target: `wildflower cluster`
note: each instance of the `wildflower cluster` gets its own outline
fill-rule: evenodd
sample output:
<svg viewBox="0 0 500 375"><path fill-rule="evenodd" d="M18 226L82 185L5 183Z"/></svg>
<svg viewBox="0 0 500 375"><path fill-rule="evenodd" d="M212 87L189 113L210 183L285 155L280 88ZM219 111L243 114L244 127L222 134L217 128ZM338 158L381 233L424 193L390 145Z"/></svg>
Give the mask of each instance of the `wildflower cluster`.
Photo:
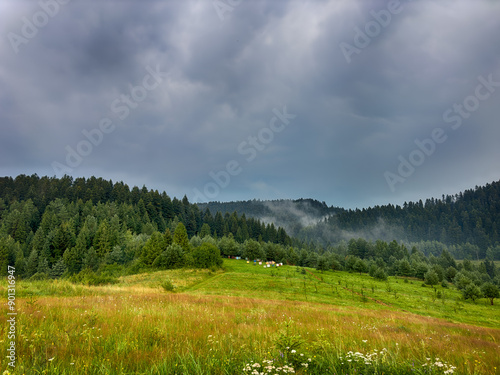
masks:
<svg viewBox="0 0 500 375"><path fill-rule="evenodd" d="M265 359L261 362L251 362L246 364L243 369L243 374L260 375L276 375L296 373L299 369L303 369L301 373L307 373L309 367L312 362L312 359L303 353L298 352L296 349L291 349L290 346L282 349L284 350L276 354L275 359Z"/></svg>
<svg viewBox="0 0 500 375"><path fill-rule="evenodd" d="M444 375L445 374L453 374L456 368L456 367L449 364L440 360L439 358L435 358L434 362L433 360L432 362L431 358L426 358L426 362L421 366L428 368L432 370L437 370L439 374L442 369Z"/></svg>
<svg viewBox="0 0 500 375"><path fill-rule="evenodd" d="M347 363L362 364L369 366L374 364L375 361L387 353L387 349L383 348L380 352L376 348L370 353L365 354L358 352L354 352L350 351L346 353L344 357L340 356L338 357L343 365Z"/></svg>
<svg viewBox="0 0 500 375"><path fill-rule="evenodd" d="M312 362L312 358L308 357L305 353L300 353L296 350L289 347L286 347L282 353L280 350L280 356L286 360L284 361L289 361L296 369L301 368L308 368L310 363Z"/></svg>
<svg viewBox="0 0 500 375"><path fill-rule="evenodd" d="M287 365L286 364L281 366L276 365L273 360L263 360L261 364L257 362L253 362L247 363L243 369L243 374L260 375L273 375L290 374L295 373L295 370L291 364Z"/></svg>

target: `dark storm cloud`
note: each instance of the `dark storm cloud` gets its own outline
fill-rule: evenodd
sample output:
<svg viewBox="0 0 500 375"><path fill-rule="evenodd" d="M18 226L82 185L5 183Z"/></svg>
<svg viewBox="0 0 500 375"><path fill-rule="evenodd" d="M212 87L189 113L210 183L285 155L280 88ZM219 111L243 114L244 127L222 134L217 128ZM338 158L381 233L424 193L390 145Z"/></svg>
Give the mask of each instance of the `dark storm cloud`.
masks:
<svg viewBox="0 0 500 375"><path fill-rule="evenodd" d="M480 76L500 81L500 45L494 41L500 33L499 4L491 1L242 1L228 6L221 19L212 1L72 1L62 4L35 36L13 49L11 32L21 36L24 22L57 0L34 2L0 1L0 127L0 175L30 173L54 175L53 161L66 165L68 150L88 141L82 132L98 131L102 119L110 119L113 128L74 166L67 166L72 175L96 175L163 190L172 195L195 198L195 189L203 193L208 183L217 186L213 200L312 197L339 206L363 206L438 196L495 180L500 176L498 142L500 130L498 124L500 89L495 87L488 99L478 101L478 106L456 131L442 119L444 112L474 94ZM383 173L398 173L399 157L408 158L416 148L415 141L429 138L436 127L444 129L447 139L392 191ZM376 17L387 15L388 9L397 9L364 48L356 47L357 29L365 33ZM289 114L297 115L280 131L271 131L270 122L285 105ZM150 90L144 88L145 78L156 70L159 84ZM227 162L237 161L240 171L225 181ZM358 50L347 58L340 43L347 43ZM259 136L273 137L263 143Z"/></svg>

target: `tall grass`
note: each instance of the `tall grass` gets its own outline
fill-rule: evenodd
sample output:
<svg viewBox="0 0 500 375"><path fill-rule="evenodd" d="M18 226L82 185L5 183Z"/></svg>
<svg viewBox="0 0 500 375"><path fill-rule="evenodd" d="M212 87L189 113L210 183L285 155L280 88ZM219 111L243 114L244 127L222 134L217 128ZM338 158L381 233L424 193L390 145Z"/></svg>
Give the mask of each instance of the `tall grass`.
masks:
<svg viewBox="0 0 500 375"><path fill-rule="evenodd" d="M231 270L224 274L210 275L208 271L183 275L182 271L131 276L112 286L80 286L63 281L53 282L20 283L22 296L16 300L18 309L16 374L244 374L245 365L274 366L273 373L283 373L284 365L292 364L298 374L442 374L455 365L454 374L499 374L500 329L493 327L483 327L415 314L392 305L387 307L373 301L363 302L358 294L351 293L350 289L361 290L359 286L349 284L353 274L316 275L331 283L309 280L308 301L298 291L304 275L287 266L279 276L271 276L263 271L240 272L241 280L239 289L233 285ZM167 275L175 285L181 285L185 292L169 293L159 286ZM7 325L0 326L0 348L5 353ZM382 283L373 294L375 299L383 299L386 285ZM339 284L336 278L340 278L341 285L347 281L349 291L341 287L332 293L332 285ZM291 283L297 290L297 300L289 300L293 294L285 287ZM251 297L230 295L233 287L235 295L249 289ZM260 285L274 284L274 289L262 290ZM44 286L52 290L52 296L41 292ZM247 279L252 272L256 273L253 285ZM215 296L215 285L222 284L219 294ZM0 371L8 368L2 357ZM400 282L396 285L409 288L413 285ZM327 304L326 293L335 294ZM340 299L348 301L342 304L332 304ZM319 283L316 293L314 283Z"/></svg>
<svg viewBox="0 0 500 375"><path fill-rule="evenodd" d="M387 349L385 367L398 370L410 364L421 365L427 362L426 358L441 358L458 368L458 373L492 374L500 364L498 357L500 334L498 330L461 324L445 323L437 319L422 317L406 313L343 308L303 302L275 301L235 297L197 296L154 292L137 295L120 294L103 296L59 297L43 297L30 304L25 300L19 302L18 340L17 345L18 356L17 373L50 373L95 374L175 373L182 374L239 374L248 361L258 362L278 356L276 344L284 324L293 321L293 334L303 339L300 349L313 359L310 370L316 366L334 373L341 365L338 358L350 351L364 353ZM1 337L5 337L7 331L2 326Z"/></svg>

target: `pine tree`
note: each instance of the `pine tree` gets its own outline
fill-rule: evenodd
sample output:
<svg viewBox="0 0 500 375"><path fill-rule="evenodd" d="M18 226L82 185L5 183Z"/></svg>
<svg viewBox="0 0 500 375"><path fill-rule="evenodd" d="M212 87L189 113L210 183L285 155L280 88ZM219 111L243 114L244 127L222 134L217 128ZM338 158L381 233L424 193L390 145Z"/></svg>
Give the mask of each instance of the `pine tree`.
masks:
<svg viewBox="0 0 500 375"><path fill-rule="evenodd" d="M165 252L165 253L167 257L167 262L168 268L178 268L183 267L185 263L185 259L184 250L181 246L176 244L173 244L166 248L168 249Z"/></svg>
<svg viewBox="0 0 500 375"><path fill-rule="evenodd" d="M353 265L353 267L352 267L355 272L359 272L361 276L361 273L367 273L368 271L368 267L364 260L360 259L357 259Z"/></svg>
<svg viewBox="0 0 500 375"><path fill-rule="evenodd" d="M13 238L9 236L2 238L0 235L0 275L7 275L8 266L14 266L16 259L16 253L20 251L19 244L15 242Z"/></svg>
<svg viewBox="0 0 500 375"><path fill-rule="evenodd" d="M8 267L8 265L13 265L10 264L9 253L9 249L6 243L6 237L0 236L0 275L7 275Z"/></svg>
<svg viewBox="0 0 500 375"><path fill-rule="evenodd" d="M180 245L187 254L190 250L190 245L186 229L183 223L181 222L180 222L175 229L173 239L173 243Z"/></svg>
<svg viewBox="0 0 500 375"><path fill-rule="evenodd" d="M399 263L398 269L398 273L400 276L404 276L408 277L409 276L413 276L414 272L410 264L407 259L402 259Z"/></svg>
<svg viewBox="0 0 500 375"><path fill-rule="evenodd" d="M211 231L210 226L206 223L204 223L201 228L199 236L202 238L206 237L211 235Z"/></svg>
<svg viewBox="0 0 500 375"><path fill-rule="evenodd" d="M163 216L165 220L169 220L173 219L174 215L173 212L173 208L171 199L164 191L162 194L162 200L161 207Z"/></svg>
<svg viewBox="0 0 500 375"><path fill-rule="evenodd" d="M50 269L48 261L46 258L40 258L39 261L37 271L37 273L44 274L49 274Z"/></svg>
<svg viewBox="0 0 500 375"><path fill-rule="evenodd" d="M323 272L329 269L329 261L327 256L323 255L319 257L318 258L316 268L318 270L322 272Z"/></svg>
<svg viewBox="0 0 500 375"><path fill-rule="evenodd" d="M64 261L69 274L75 274L79 272L81 270L83 262L83 256L84 252L80 255L79 252L78 247L74 247L72 248L67 250L63 255L63 259Z"/></svg>
<svg viewBox="0 0 500 375"><path fill-rule="evenodd" d="M16 252L15 261L15 268L16 272L18 275L22 275L24 276L26 272L26 259L25 261L23 250L19 247L18 251Z"/></svg>
<svg viewBox="0 0 500 375"><path fill-rule="evenodd" d="M265 255L259 242L256 241L251 239L244 242L244 256L250 260L253 261L251 260L263 259Z"/></svg>
<svg viewBox="0 0 500 375"><path fill-rule="evenodd" d="M33 248L28 258L26 266L26 277L30 277L36 273L37 272L38 264L38 250L35 248Z"/></svg>
<svg viewBox="0 0 500 375"><path fill-rule="evenodd" d="M476 285L473 283L469 283L462 291L463 296L465 300L470 299L474 302L483 296L482 293L481 289Z"/></svg>
<svg viewBox="0 0 500 375"><path fill-rule="evenodd" d="M142 251L142 259L146 265L152 265L156 258L166 249L165 238L161 233L155 231L146 243Z"/></svg>
<svg viewBox="0 0 500 375"><path fill-rule="evenodd" d="M94 241L93 246L98 257L103 258L106 254L112 250L112 241L110 229L107 220L103 220L99 226Z"/></svg>
<svg viewBox="0 0 500 375"><path fill-rule="evenodd" d="M84 258L83 263L83 269L87 268L93 271L97 271L98 268L100 263L100 260L93 246L87 252Z"/></svg>
<svg viewBox="0 0 500 375"><path fill-rule="evenodd" d="M59 261L57 261L49 272L50 277L53 278L58 278L62 276L66 271L66 266L62 258L60 258Z"/></svg>
<svg viewBox="0 0 500 375"><path fill-rule="evenodd" d="M163 240L165 244L165 246L168 246L172 244L173 243L173 239L170 230L167 228L166 228L163 237L164 235L164 239Z"/></svg>

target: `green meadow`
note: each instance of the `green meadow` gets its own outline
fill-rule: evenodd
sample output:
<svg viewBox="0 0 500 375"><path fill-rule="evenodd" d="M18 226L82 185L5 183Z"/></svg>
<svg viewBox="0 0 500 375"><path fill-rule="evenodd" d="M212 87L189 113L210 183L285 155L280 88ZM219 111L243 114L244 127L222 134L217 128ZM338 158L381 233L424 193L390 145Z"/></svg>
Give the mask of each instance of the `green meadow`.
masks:
<svg viewBox="0 0 500 375"><path fill-rule="evenodd" d="M242 260L224 259L223 270L169 270L122 276L120 267L108 270L116 282L101 286L78 284L66 280L18 281L16 287L16 362L13 370L3 355L0 370L10 374L356 374L500 374L500 300L492 306L485 298L472 303L464 300L451 283L448 288L424 286L420 280L389 277L387 281L378 281L365 274L316 270L291 266L265 268ZM4 309L0 335L1 349L6 353L10 343ZM0 283L3 307L7 302L7 279Z"/></svg>

